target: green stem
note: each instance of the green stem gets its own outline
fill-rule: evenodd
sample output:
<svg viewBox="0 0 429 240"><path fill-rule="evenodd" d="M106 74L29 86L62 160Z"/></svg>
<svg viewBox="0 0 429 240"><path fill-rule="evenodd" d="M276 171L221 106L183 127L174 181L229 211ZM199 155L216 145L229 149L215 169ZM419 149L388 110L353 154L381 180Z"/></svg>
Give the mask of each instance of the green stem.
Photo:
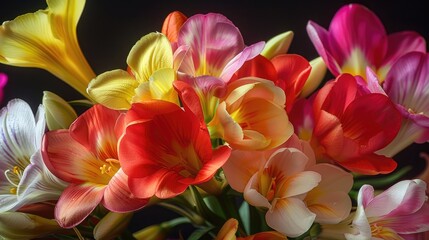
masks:
<svg viewBox="0 0 429 240"><path fill-rule="evenodd" d="M412 170L412 166L405 166L400 169L399 170L384 177L368 178L363 178L355 179L353 186L353 189L358 189L363 186L361 185L367 184L371 185L375 188L382 188L386 186L390 185L397 181L410 171Z"/></svg>
<svg viewBox="0 0 429 240"><path fill-rule="evenodd" d="M245 236L247 235L245 230L243 229L244 225L244 224L238 211L238 206L234 203L234 199L225 194L226 192L225 190L223 193L217 196L216 196L222 209L224 210L225 216L227 217L226 221L230 218L232 218L236 219L239 223L238 231L240 235L241 236Z"/></svg>

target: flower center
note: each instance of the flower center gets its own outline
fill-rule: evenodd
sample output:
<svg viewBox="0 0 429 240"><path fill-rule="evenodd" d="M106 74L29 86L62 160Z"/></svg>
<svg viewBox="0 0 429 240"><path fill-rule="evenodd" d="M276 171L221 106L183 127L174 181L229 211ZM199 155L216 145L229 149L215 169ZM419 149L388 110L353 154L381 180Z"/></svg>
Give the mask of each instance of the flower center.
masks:
<svg viewBox="0 0 429 240"><path fill-rule="evenodd" d="M20 167L16 166L15 166L11 169L7 169L4 173L5 176L9 183L12 185L9 191L12 194L16 194L17 192L17 188L22 177L22 173L23 173Z"/></svg>
<svg viewBox="0 0 429 240"><path fill-rule="evenodd" d="M99 167L101 175L106 175L110 177L110 178L119 170L120 166L119 160L111 158L109 158L105 160L106 164L104 164L100 167Z"/></svg>

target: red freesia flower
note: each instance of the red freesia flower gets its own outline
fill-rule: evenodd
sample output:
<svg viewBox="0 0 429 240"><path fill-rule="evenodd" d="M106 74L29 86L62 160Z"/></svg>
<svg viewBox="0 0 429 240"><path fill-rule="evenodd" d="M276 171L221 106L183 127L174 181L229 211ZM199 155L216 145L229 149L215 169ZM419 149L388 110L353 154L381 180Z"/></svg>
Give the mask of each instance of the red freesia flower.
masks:
<svg viewBox="0 0 429 240"><path fill-rule="evenodd" d="M386 95L375 93L370 93L363 85L359 85L356 78L349 74L341 74L337 79L326 84L315 96L313 108L314 114L314 126L311 143L316 153L318 160L327 161L333 161L352 171L364 174L371 174L388 173L394 170L397 165L395 161L390 158L380 155L375 154L374 152L384 147L392 141L398 132L400 127L402 118L399 112Z"/></svg>
<svg viewBox="0 0 429 240"><path fill-rule="evenodd" d="M42 145L42 152L45 163L51 172L59 178L71 184L63 192L56 206L55 217L61 227L71 228L82 222L100 203L110 211L119 212L127 212L139 209L147 204L148 199L139 199L134 197L129 190L127 177L120 167L117 151L117 138L114 131L116 121L120 115L120 111L112 110L100 105L96 105L83 114L71 125L69 130L63 129L49 132L45 134Z"/></svg>
<svg viewBox="0 0 429 240"><path fill-rule="evenodd" d="M207 191L203 184L211 180L215 173L228 159L231 149L225 145L212 150L210 137L204 123L188 108L184 110L177 105L166 101L157 100L133 104L124 119L125 131L119 142L119 156L122 167L129 178L129 185L132 193L139 197L144 198L155 196L159 198L171 198L184 192L189 185L198 185Z"/></svg>

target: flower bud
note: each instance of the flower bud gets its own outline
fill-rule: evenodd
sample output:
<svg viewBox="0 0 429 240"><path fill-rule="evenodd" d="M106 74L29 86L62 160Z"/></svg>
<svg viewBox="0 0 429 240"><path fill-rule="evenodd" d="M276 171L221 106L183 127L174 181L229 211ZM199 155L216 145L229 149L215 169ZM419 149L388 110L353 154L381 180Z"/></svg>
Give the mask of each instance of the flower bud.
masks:
<svg viewBox="0 0 429 240"><path fill-rule="evenodd" d="M327 69L326 65L321 57L319 57L310 61L310 64L312 68L309 76L306 82L305 83L301 93L300 92L300 97L305 97L309 96L312 92L316 90L321 83L324 78L326 74Z"/></svg>
<svg viewBox="0 0 429 240"><path fill-rule="evenodd" d="M45 108L46 114L46 119L49 130L68 129L70 125L77 117L75 110L63 99L57 95L53 93L48 91L43 91L43 98L42 102Z"/></svg>
<svg viewBox="0 0 429 240"><path fill-rule="evenodd" d="M288 31L286 32L278 35L268 40L264 48L260 54L268 59L271 59L276 56L280 54L285 54L288 50L292 41L294 35L292 31Z"/></svg>
<svg viewBox="0 0 429 240"><path fill-rule="evenodd" d="M47 219L36 215L23 213L19 212L5 212L0 214L0 238L11 239L30 239L42 237L63 229L56 223L55 219Z"/></svg>
<svg viewBox="0 0 429 240"><path fill-rule="evenodd" d="M111 239L116 236L118 236L127 228L128 224L131 219L133 215L133 212L123 213L109 212L101 219L95 227L93 231L93 235L95 239L99 240L106 239Z"/></svg>

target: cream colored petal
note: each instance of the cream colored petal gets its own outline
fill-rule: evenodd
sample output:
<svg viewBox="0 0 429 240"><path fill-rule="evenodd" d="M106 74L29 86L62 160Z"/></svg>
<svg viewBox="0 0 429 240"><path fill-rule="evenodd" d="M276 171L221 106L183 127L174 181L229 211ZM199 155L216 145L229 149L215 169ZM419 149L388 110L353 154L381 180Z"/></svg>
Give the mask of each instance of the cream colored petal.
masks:
<svg viewBox="0 0 429 240"><path fill-rule="evenodd" d="M137 80L141 83L148 81L150 77L154 74L154 72L160 69L173 67L173 54L172 50L171 45L166 36L160 33L149 33L141 38L133 47L128 55L127 62L129 66L132 70Z"/></svg>
<svg viewBox="0 0 429 240"><path fill-rule="evenodd" d="M61 228L54 219L48 219L40 217L35 215L22 213L18 212L6 212L0 214L0 237L7 239L31 239L45 236L50 233L53 233L57 231L61 230Z"/></svg>
<svg viewBox="0 0 429 240"><path fill-rule="evenodd" d="M40 10L34 13L30 13L19 16L13 20L4 22L0 28L0 63L16 66L41 68L48 71L65 82L78 91L85 97L89 97L85 91L89 82L95 75L82 53L77 41L76 32L76 25L84 5L85 1L66 1L52 0L47 3L53 5L44 10Z"/></svg>
<svg viewBox="0 0 429 240"><path fill-rule="evenodd" d="M43 91L43 98L42 103L45 108L46 112L46 119L47 125L49 130L68 129L71 123L77 118L77 114L73 108L63 99L57 95L53 93L48 91Z"/></svg>
<svg viewBox="0 0 429 240"><path fill-rule="evenodd" d="M100 220L94 228L93 233L95 239L101 240L103 239L108 240L106 239L111 239L120 235L127 227L133 215L133 212L121 213L113 212L109 212Z"/></svg>
<svg viewBox="0 0 429 240"><path fill-rule="evenodd" d="M264 48L261 53L261 55L269 59L270 59L280 54L285 54L288 50L293 39L294 34L291 30L286 32L278 35L268 40Z"/></svg>
<svg viewBox="0 0 429 240"><path fill-rule="evenodd" d="M126 110L130 108L131 104L131 99L135 94L134 90L138 87L138 83L128 72L121 70L112 70L99 75L89 83L87 91L90 96L97 102L103 105L112 109L119 110Z"/></svg>
<svg viewBox="0 0 429 240"><path fill-rule="evenodd" d="M148 82L141 83L135 91L135 95L132 99L132 102L141 102L147 100L156 99L168 101L178 104L179 103L178 98L177 92L173 89L173 82L175 79L175 71L171 68L166 68L158 70L150 77Z"/></svg>
<svg viewBox="0 0 429 240"><path fill-rule="evenodd" d="M307 97L317 89L326 75L327 69L326 65L321 57L319 57L310 61L310 64L312 68L309 76L306 82L305 83L303 88L300 94L300 97Z"/></svg>

